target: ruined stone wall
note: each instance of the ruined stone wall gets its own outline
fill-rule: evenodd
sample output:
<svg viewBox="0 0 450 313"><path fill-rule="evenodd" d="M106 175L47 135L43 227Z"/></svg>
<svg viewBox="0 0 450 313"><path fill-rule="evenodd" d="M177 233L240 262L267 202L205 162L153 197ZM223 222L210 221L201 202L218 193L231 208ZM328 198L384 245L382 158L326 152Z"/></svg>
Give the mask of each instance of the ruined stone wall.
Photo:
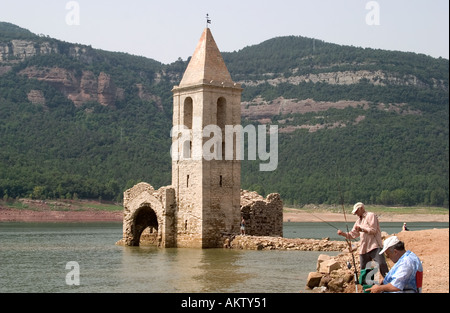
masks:
<svg viewBox="0 0 450 313"><path fill-rule="evenodd" d="M259 193L243 190L241 192L241 214L246 223L246 235L259 236L268 236L283 237L283 204L279 194L275 193L270 194L264 199Z"/></svg>
<svg viewBox="0 0 450 313"><path fill-rule="evenodd" d="M225 238L231 238L239 234L239 211L246 220L246 234L254 236L269 236L282 237L283 231L283 205L279 194L271 194L264 198L255 192L240 191L240 211L237 201L232 201L235 197L232 182L225 180L220 187L220 181L211 181L208 188L204 189L202 193L209 194L203 198L203 213L198 210L192 201L177 200L176 195L177 190L172 186L161 187L158 191L146 183L140 183L124 192L123 238L117 243L125 245L154 244L163 247L196 247L200 248L223 247ZM243 248L248 248L246 244L236 242L236 246ZM223 198L216 198L219 192L222 187ZM187 189L180 194L190 194ZM210 180L215 175L209 175Z"/></svg>
<svg viewBox="0 0 450 313"><path fill-rule="evenodd" d="M167 247L174 247L176 244L175 229L175 216L176 206L175 191L171 186L163 187L158 190L154 190L152 186L146 183L140 183L124 192L123 238L116 243L119 244L133 246L139 245L142 233L147 234L143 237L149 237L151 232L153 240L158 246ZM148 227L150 228L150 232L144 230Z"/></svg>

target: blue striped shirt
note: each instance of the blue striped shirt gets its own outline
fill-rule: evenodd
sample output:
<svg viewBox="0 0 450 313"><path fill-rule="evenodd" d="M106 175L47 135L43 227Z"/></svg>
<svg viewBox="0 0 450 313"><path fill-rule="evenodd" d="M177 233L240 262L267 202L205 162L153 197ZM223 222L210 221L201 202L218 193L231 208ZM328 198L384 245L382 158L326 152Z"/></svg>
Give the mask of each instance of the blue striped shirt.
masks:
<svg viewBox="0 0 450 313"><path fill-rule="evenodd" d="M422 264L419 258L412 252L408 250L402 256L395 264L388 273L384 279L383 282L384 285L391 283L395 287L403 291L413 291L418 292L417 288L416 277L416 272L423 272Z"/></svg>

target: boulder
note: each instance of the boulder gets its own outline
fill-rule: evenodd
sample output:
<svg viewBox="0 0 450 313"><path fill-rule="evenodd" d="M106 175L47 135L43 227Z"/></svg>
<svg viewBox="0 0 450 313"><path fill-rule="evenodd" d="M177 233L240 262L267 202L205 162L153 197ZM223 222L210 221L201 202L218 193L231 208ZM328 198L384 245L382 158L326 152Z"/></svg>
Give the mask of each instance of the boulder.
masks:
<svg viewBox="0 0 450 313"><path fill-rule="evenodd" d="M343 277L344 281L344 282L348 283L352 281L354 279L354 275L351 273L346 273L346 275L345 273Z"/></svg>
<svg viewBox="0 0 450 313"><path fill-rule="evenodd" d="M328 275L324 275L326 276L323 276L319 284L320 287L324 287L322 286L327 287L328 285L328 283L333 279Z"/></svg>
<svg viewBox="0 0 450 313"><path fill-rule="evenodd" d="M323 254L320 254L317 260L317 264L316 269L319 273L320 265L321 263L325 261L327 261L331 259L331 256Z"/></svg>
<svg viewBox="0 0 450 313"><path fill-rule="evenodd" d="M342 278L337 278L333 279L328 283L328 287L329 291L334 292L342 292L344 288L343 286L344 284L344 279Z"/></svg>
<svg viewBox="0 0 450 313"><path fill-rule="evenodd" d="M330 274L331 272L341 268L340 263L333 259L329 259L320 263L318 272Z"/></svg>
<svg viewBox="0 0 450 313"><path fill-rule="evenodd" d="M315 272L310 272L307 278L306 286L311 289L315 288L313 287L318 287L319 285L323 275L321 273Z"/></svg>

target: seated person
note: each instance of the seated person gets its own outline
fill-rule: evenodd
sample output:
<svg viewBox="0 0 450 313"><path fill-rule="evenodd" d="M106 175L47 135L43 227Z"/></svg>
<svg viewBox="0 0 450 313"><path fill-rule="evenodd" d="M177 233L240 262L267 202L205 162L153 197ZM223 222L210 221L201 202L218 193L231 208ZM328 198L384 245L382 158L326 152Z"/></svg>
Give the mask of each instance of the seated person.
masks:
<svg viewBox="0 0 450 313"><path fill-rule="evenodd" d="M389 292L421 292L423 272L422 262L420 260L413 252L405 250L404 243L395 236L393 236L385 240L383 248L380 254L385 253L387 257L395 263L394 265L385 277L381 285L375 285L365 290L372 293Z"/></svg>

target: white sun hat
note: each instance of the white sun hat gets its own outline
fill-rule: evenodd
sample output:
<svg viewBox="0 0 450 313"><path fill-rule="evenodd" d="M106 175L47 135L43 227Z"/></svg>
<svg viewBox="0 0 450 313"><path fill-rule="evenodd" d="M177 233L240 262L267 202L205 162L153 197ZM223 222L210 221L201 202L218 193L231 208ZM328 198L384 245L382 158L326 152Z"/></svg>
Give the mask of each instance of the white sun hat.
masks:
<svg viewBox="0 0 450 313"><path fill-rule="evenodd" d="M379 254L381 255L382 254L389 248L393 246L399 242L401 241L395 236L391 236L384 241L383 248Z"/></svg>
<svg viewBox="0 0 450 313"><path fill-rule="evenodd" d="M364 204L361 202L357 202L353 207L353 209L351 213L354 215L359 208L364 207Z"/></svg>

